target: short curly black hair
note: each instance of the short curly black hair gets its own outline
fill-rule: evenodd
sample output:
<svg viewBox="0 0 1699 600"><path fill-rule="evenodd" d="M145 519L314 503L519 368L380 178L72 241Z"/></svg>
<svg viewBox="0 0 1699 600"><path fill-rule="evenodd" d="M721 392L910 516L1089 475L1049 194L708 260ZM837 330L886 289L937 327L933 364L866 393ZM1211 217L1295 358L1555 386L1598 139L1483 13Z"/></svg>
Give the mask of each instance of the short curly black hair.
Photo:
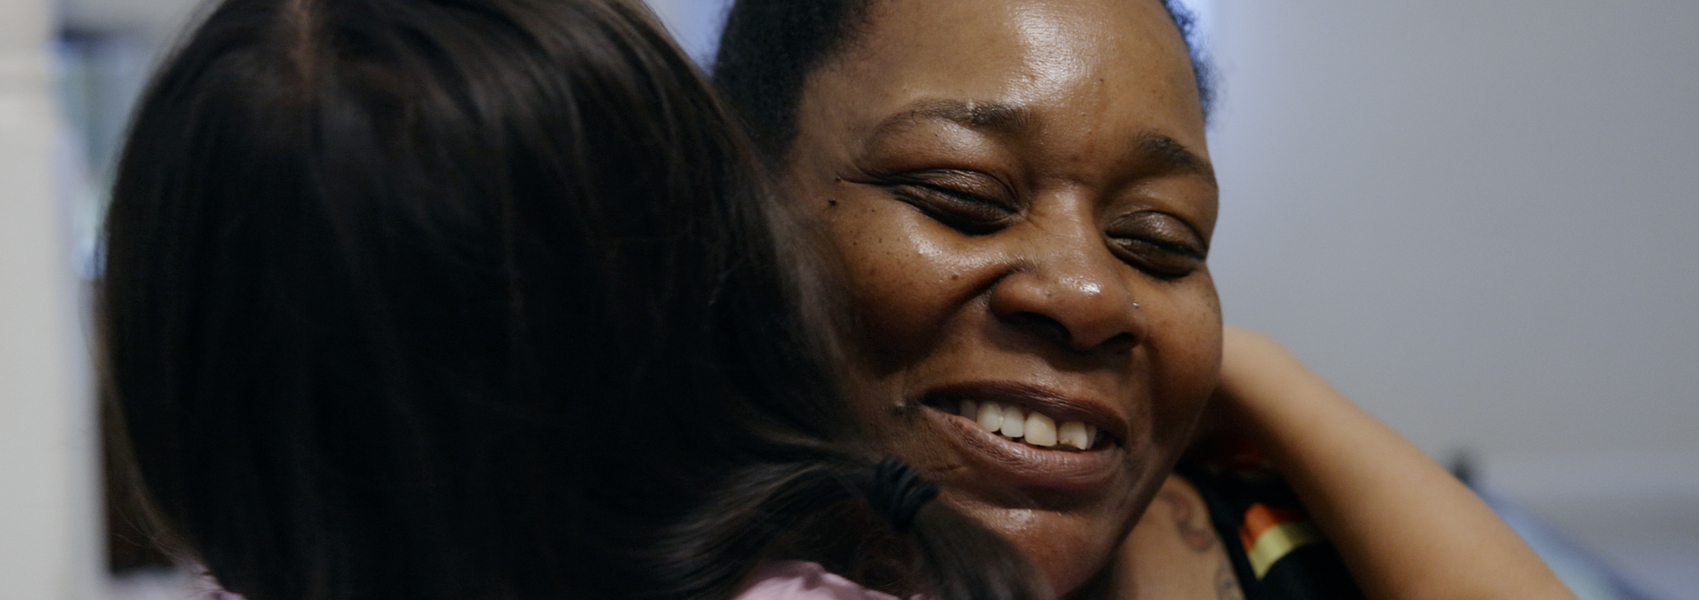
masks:
<svg viewBox="0 0 1699 600"><path fill-rule="evenodd" d="M870 0L736 0L729 11L712 71L714 85L742 121L765 159L773 165L784 155L796 133L796 112L806 78L849 39L867 15ZM1195 31L1196 17L1176 0L1160 0L1187 43L1203 113L1207 121L1214 99L1214 78Z"/></svg>

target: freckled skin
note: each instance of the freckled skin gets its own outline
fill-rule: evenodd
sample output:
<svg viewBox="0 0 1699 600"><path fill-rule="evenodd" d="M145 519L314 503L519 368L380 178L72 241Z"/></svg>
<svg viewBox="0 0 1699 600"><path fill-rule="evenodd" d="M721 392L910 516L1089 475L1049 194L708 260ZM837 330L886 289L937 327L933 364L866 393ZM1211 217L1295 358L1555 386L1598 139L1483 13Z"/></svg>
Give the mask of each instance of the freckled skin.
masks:
<svg viewBox="0 0 1699 600"><path fill-rule="evenodd" d="M779 179L786 194L817 219L846 269L845 281L854 311L846 384L856 414L874 441L942 483L943 497L1005 535L1033 559L1058 594L1070 594L1100 572L1171 469L1217 379L1222 328L1214 286L1202 257L1216 220L1216 186L1209 173L1201 110L1183 41L1156 0L892 0L878 3L854 42L810 76L799 105L798 134ZM965 451L920 401L927 389L984 379L1023 382L1112 405L1123 437L1111 482L1097 490L1061 492L1014 484ZM1018 108L1020 126L990 127L930 117L890 126L892 116L941 100ZM1189 151L1204 168L1184 169L1140 141L1157 136Z"/></svg>

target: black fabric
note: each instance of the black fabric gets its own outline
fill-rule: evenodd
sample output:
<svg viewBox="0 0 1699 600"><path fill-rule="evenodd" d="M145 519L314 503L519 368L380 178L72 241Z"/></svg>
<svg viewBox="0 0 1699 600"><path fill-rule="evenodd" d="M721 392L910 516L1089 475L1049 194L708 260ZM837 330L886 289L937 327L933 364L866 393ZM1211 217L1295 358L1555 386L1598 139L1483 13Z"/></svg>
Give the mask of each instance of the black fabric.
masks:
<svg viewBox="0 0 1699 600"><path fill-rule="evenodd" d="M1260 578L1255 575L1241 531L1247 512L1256 504L1302 512L1302 506L1286 482L1269 468L1231 469L1216 465L1182 464L1176 471L1197 488L1206 503L1211 520L1230 559L1246 600L1359 600L1364 596L1332 545L1324 542L1300 546L1277 559Z"/></svg>

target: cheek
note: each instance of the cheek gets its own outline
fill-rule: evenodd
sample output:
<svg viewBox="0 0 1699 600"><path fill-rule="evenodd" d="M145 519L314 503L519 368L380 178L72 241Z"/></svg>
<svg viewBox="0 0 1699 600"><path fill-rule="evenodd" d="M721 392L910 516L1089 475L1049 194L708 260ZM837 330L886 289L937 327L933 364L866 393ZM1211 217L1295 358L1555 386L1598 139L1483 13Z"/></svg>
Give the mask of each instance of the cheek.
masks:
<svg viewBox="0 0 1699 600"><path fill-rule="evenodd" d="M1197 281L1188 281L1152 298L1150 335L1148 345L1156 371L1155 378L1158 420L1168 425L1156 431L1158 445L1175 447L1189 439L1191 430L1218 381L1221 356L1222 325L1219 304L1212 281L1205 272L1193 276Z"/></svg>
<svg viewBox="0 0 1699 600"><path fill-rule="evenodd" d="M849 337L863 356L877 363L882 372L916 362L933 351L939 340L939 334L973 296L973 275L980 263L974 252L923 220L912 209L892 203L862 202L847 198L826 210L829 233L846 269L846 289L855 321Z"/></svg>

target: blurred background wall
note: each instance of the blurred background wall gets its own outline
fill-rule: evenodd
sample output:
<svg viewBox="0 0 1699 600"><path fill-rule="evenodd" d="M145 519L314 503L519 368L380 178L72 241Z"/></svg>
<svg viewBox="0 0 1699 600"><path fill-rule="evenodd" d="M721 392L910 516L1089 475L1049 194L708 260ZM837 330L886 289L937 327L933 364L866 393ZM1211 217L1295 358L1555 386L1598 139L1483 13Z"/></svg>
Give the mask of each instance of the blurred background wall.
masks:
<svg viewBox="0 0 1699 600"><path fill-rule="evenodd" d="M1539 461L1561 457L1574 469L1586 468L1574 455L1634 454L1636 463L1680 457L1692 484L1699 447L1699 311L1699 113L1699 3L1675 1L1434 0L1420 3L1264 2L1222 1L1216 37L1226 97L1211 140L1224 189L1224 215L1214 262L1230 319L1269 330L1296 347L1342 388L1440 456L1464 450L1479 454L1490 473L1500 458Z"/></svg>
<svg viewBox="0 0 1699 600"><path fill-rule="evenodd" d="M1223 214L1211 260L1229 321L1268 331L1288 343L1340 388L1444 462L1467 460L1484 484L1546 516L1661 598L1699 598L1699 427L1699 321L1699 184L1699 6L1690 0L1531 0L1383 2L1344 0L1188 0L1200 14L1221 81L1221 98L1211 131L1212 151L1223 187ZM195 0L0 0L0 187L8 195L0 212L0 405L1 527L15 527L12 510L84 494L78 479L49 475L54 465L87 465L87 450L73 432L85 410L76 375L81 338L66 320L76 305L56 276L93 273L92 238L124 119L149 67L199 5ZM649 0L691 55L709 58L726 0ZM8 541L0 547L0 570L19 566ZM16 492L15 480L43 483L39 495ZM64 520L83 513L76 507L42 512Z"/></svg>
<svg viewBox="0 0 1699 600"><path fill-rule="evenodd" d="M60 152L66 145L53 92L52 8L47 0L0 0L0 598L89 599L98 591L100 552L91 402L82 334L77 323L79 302L69 249L70 231L66 199L58 195L57 167L81 162Z"/></svg>
<svg viewBox="0 0 1699 600"><path fill-rule="evenodd" d="M1483 482L1542 513L1666 597L1699 598L1699 381L1699 154L1699 3L1682 0L1434 0L1406 2L1216 0L1214 39L1224 92L1211 143L1223 190L1223 216L1212 258L1228 320L1266 330L1291 345L1337 386L1442 460L1470 456Z"/></svg>

